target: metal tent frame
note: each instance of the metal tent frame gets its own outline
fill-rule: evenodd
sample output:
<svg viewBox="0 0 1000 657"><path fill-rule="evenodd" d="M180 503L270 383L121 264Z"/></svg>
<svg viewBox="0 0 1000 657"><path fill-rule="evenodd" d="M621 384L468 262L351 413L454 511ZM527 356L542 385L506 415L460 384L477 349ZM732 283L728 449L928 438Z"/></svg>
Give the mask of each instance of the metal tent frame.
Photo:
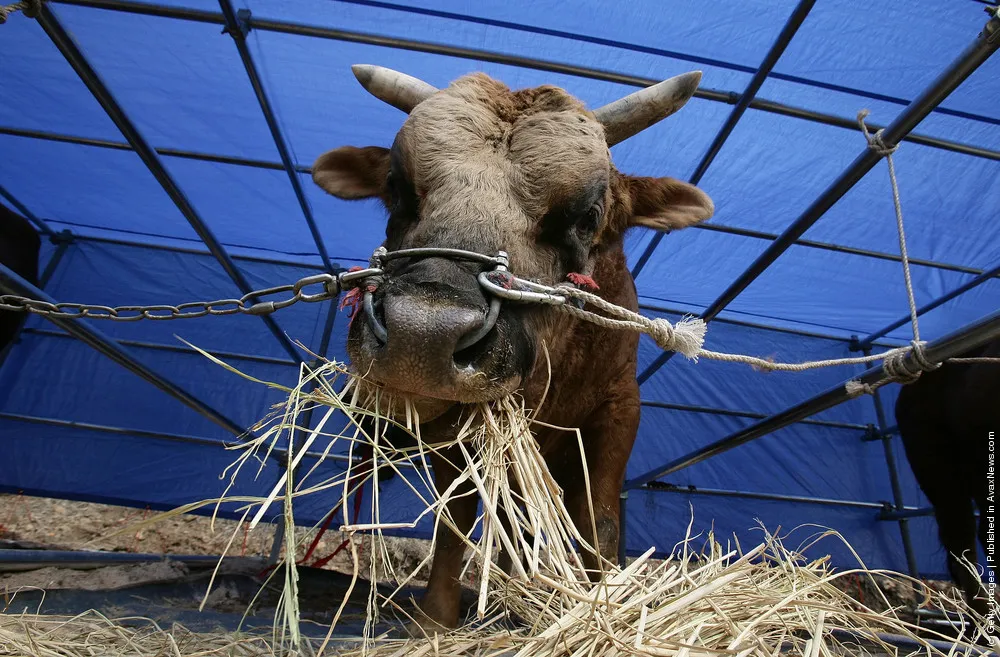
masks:
<svg viewBox="0 0 1000 657"><path fill-rule="evenodd" d="M903 505L890 440L893 429L887 426L879 397L874 396L878 427L806 419L847 399L843 385L772 415L644 400L643 406L749 418L759 420L744 429L626 482L622 495L623 512L629 490L666 491L877 509L881 519L899 521L907 545L905 519L928 514L928 510ZM268 262L314 269L318 267L286 260L230 255L206 225L162 163L160 157L175 157L286 171L325 271L340 270L330 258L297 175L311 169L294 162L245 39L251 29L373 45L516 66L641 87L660 81L615 72L482 50L252 17L248 10L235 11L230 0L221 0L219 13L126 0L49 0L56 3L220 25L232 37L279 154L281 163L150 146L48 5L44 5L38 22L123 134L124 142L94 139L0 126L0 134L136 152L194 229L207 250L56 232L49 223L71 224L37 217L2 186L0 196L59 245L43 276L43 287L74 240L213 256L243 294L251 290L236 261ZM656 479L797 422L855 431L883 440L894 493L893 503L854 501L700 488L680 489L656 483ZM899 261L898 255L802 239L803 234L882 158L868 148L780 235L707 224L704 229L772 242L762 255L701 314L704 319L847 342L846 338L719 317L729 304L792 245L842 252L869 258ZM994 9L983 30L940 76L913 101L795 78L791 80L906 106L882 134L889 146L905 141L1000 162L1000 151L914 133L914 128L932 111L993 123L993 119L941 108L937 105L1000 46L1000 22ZM743 93L698 89L696 97L735 106L690 179L696 183L704 174L748 108L856 131L856 121L754 97L767 77L790 78L771 71L816 0L801 0L759 66L755 68L614 42L609 44L754 74ZM51 320L73 337L78 338L239 437L245 430L140 363L124 347L186 351L179 347L124 340L117 342L78 320ZM927 345L926 357L938 362L1000 334L1000 315L994 314ZM913 265L974 274L975 278L919 309L921 315L1000 275L1000 265L985 271L957 264L911 259ZM198 442L204 439L0 413L0 418L47 424L67 424L92 430ZM220 354L228 357L296 366L303 362L296 348L269 315L261 317L289 355L289 360L245 354ZM48 300L43 292L4 268L0 270L0 290ZM851 344L865 351L905 322L907 317ZM485 20L367 0L366 4L475 22ZM649 379L673 354L663 353L637 377L640 383ZM655 235L632 272L638 276L662 237ZM327 353L336 307L332 307L324 328L320 353ZM542 29L546 35L601 43L605 40ZM485 21L504 28L532 32L540 29L523 25ZM881 367L864 372L860 380L871 383L881 377ZM41 329L26 329L24 333L51 336L65 334ZM672 309L643 305L643 309L672 313ZM911 571L915 569L912 551L906 546Z"/></svg>

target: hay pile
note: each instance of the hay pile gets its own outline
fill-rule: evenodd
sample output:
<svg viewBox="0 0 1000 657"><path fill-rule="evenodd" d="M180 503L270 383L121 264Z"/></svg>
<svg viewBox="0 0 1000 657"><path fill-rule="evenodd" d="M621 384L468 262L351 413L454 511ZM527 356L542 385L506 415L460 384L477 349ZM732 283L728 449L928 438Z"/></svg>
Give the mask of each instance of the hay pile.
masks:
<svg viewBox="0 0 1000 657"><path fill-rule="evenodd" d="M0 656L61 657L123 657L127 656L144 657L207 657L215 655L230 657L262 657L273 654L269 639L236 633L194 633L179 625L164 630L151 619L131 618L112 620L93 610L81 615L70 617L24 613L20 614L0 614Z"/></svg>
<svg viewBox="0 0 1000 657"><path fill-rule="evenodd" d="M360 469L350 459L344 472L320 479L316 466L280 481L266 499L245 499L245 516L258 523L271 503L282 503L288 542L295 545L294 509L300 497L331 489L339 491L343 518L350 518L348 500L361 481L378 481L379 469L392 468L427 507L412 523L388 524L380 520L378 486L371 488L370 524L346 525L355 572L351 585L323 642L304 639L299 626L294 548L272 575L285 579L270 647L277 654L332 654L334 646L329 643L352 590L360 584L359 539L369 534L375 547L381 546L384 531L414 526L423 516L435 515L435 537L454 524L445 506L461 485L472 485L482 501L477 540L466 537L472 555L466 568L478 573L478 598L473 623L456 631L406 639L391 638L379 621L409 620L396 596L417 572L397 573L385 548L368 550L369 572L388 572L399 587L387 595L370 585L365 632L347 652L341 642L335 652L346 655L490 655L592 657L618 655L701 657L793 654L816 657L850 654L978 655L986 624L962 604L913 582L922 591L925 606L962 614L968 622L954 647L906 621L883 599L887 611L874 611L835 586L838 577L875 574L865 570L834 573L825 559L810 561L765 530L762 543L747 550L737 544L725 547L712 536L683 538L666 561L651 560L653 549L624 568L603 560L601 583L593 584L576 549L589 550L594 539L578 533L530 432L535 419L514 397L473 409L462 419L457 436L446 444L421 441L419 414L406 400L389 398L333 361L313 370L303 366L298 386L284 389L288 399L256 427L258 438L245 445L230 474L233 480L241 469L285 441L292 441L299 456L319 441L328 457L346 444L349 456L367 444L377 458L372 469ZM427 455L451 447L460 451L464 462L455 464L462 474L443 495L436 494ZM385 429L395 424L417 437L417 447L402 450L385 442ZM324 411L314 430L303 429L296 423L310 408ZM324 431L338 409L351 420L345 432ZM500 551L515 555L510 576L494 565ZM117 635L92 618L87 621L111 641ZM82 651L27 651L23 654L92 654ZM839 540L834 532L820 532L809 540ZM172 648L135 654L186 654ZM28 646L26 619L18 647ZM231 654L222 646L197 654Z"/></svg>

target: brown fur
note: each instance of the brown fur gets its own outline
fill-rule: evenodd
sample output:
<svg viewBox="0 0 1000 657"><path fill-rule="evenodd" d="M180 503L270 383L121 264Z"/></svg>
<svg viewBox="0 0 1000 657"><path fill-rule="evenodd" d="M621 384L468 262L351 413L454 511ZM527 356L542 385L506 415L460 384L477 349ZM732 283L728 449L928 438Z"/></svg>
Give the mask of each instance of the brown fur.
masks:
<svg viewBox="0 0 1000 657"><path fill-rule="evenodd" d="M424 246L457 247L490 254L502 249L510 254L511 268L518 276L550 284L562 283L570 271L591 271L605 300L638 311L636 290L626 265L622 236L635 225L674 231L712 216L712 201L696 187L670 178L635 178L615 171L601 125L580 102L556 86L514 91L482 74L463 77L416 106L396 137L396 147L411 182L419 218L405 226L389 226L386 246L391 250ZM640 406L636 372L638 335L602 328L541 307L523 310L526 329L540 347L526 376L509 378L488 389L479 389L469 380L444 381L433 368L439 351L451 352L424 326L430 322L461 324L470 303L454 301L455 295L479 293L477 284L465 283L474 289L421 300L411 324L421 326L419 341L408 331L398 333L407 353L392 357L383 382L414 394L471 402L520 389L529 407L537 407L548 383L548 392L539 417L543 422L581 429L593 497L587 501L575 434L541 430L536 437L553 475L565 491L568 506L585 538L597 534L600 554L614 560L618 541L618 496L638 427ZM346 198L379 197L391 205L384 180L389 170L390 151L346 147L325 154L315 163L314 180L330 193ZM422 610L432 623L452 628L459 621L459 572L465 545L446 531L437 547ZM580 269L567 271L567 254L544 240L548 212L596 197L595 228L580 249ZM470 528L477 512L475 496L455 499L449 508L461 531ZM421 426L425 435L448 435L461 408L458 404ZM462 459L447 453L433 461L436 487L443 491L457 475L446 463ZM359 337L350 348L353 362L363 369L381 362ZM587 566L596 569L596 555L584 554ZM597 526L590 525L589 502L593 503ZM387 343L382 351L399 350L404 347ZM433 273L451 272L444 264Z"/></svg>
<svg viewBox="0 0 1000 657"><path fill-rule="evenodd" d="M988 612L987 596L980 581L958 558L964 558L977 565L977 525L973 509L979 509L978 538L991 567L996 568L999 555L989 552L988 532L992 532L995 518L996 498L991 496L988 468L1000 469L990 461L989 433L994 431L993 440L1000 439L1000 366L988 363L976 364L946 363L938 370L923 373L917 382L902 387L895 408L895 414L906 456L919 485L935 510L941 543L947 554L947 565L953 579L961 588L968 603L984 615ZM1000 339L964 354L964 357L1000 357Z"/></svg>

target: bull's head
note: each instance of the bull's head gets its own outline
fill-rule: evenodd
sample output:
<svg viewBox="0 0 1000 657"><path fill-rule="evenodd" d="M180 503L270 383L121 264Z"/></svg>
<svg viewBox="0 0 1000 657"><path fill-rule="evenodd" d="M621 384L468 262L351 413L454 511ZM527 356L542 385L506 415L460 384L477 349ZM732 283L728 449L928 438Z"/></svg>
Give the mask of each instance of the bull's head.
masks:
<svg viewBox="0 0 1000 657"><path fill-rule="evenodd" d="M468 75L441 90L404 74L374 66L354 66L355 76L371 94L409 114L391 147L344 147L322 154L314 165L313 180L330 194L345 199L381 198L389 213L384 246L390 251L422 247L450 247L491 255L503 250L509 254L511 270L520 277L551 285L565 281L569 273L590 274L596 261L610 252L622 253L622 236L629 227L640 225L659 230L676 230L711 217L714 207L707 195L692 185L670 178L631 177L618 172L611 163L609 148L679 110L695 92L702 74L688 73L639 91L592 112L562 89L550 86L514 91L483 74ZM537 306L505 305L496 317L489 315L490 300L477 281L482 263L444 258L399 259L387 262L384 280L372 296L371 317L358 318L350 328L348 350L355 367L394 389L425 400L424 415L436 415L452 404L490 400L517 389L535 366L538 343L555 338L548 313Z"/></svg>

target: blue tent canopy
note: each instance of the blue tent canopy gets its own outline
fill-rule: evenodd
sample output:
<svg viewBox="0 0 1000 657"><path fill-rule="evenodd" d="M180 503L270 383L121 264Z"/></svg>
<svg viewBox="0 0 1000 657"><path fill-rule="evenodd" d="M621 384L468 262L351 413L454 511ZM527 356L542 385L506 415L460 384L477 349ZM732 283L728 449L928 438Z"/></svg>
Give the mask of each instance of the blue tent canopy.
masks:
<svg viewBox="0 0 1000 657"><path fill-rule="evenodd" d="M405 117L360 88L349 67L359 62L392 67L440 86L467 72L482 70L514 88L556 83L593 107L692 68L704 71L701 90L682 112L611 149L619 170L687 179L705 162L699 184L716 202L716 216L706 225L666 236L658 245L645 229L630 233L626 246L646 315L670 318L706 311L866 149L854 116L867 107L871 124L887 125L930 88L985 28L984 2L944 0L923 3L763 0L710 8L696 0L641 0L631 3L421 0L237 0L247 53L273 114L273 132L239 53L219 4L211 0L52 0L38 21L14 13L0 31L0 199L58 237L43 246L42 267L60 255L43 288L54 299L111 305L164 304L238 296L243 292L205 246L189 216L200 218L252 290L291 282L324 269L319 244L342 268L365 263L384 235L384 213L375 202L347 203L324 194L310 179L309 166L321 152L342 145L389 145ZM33 315L0 372L0 490L156 508L217 497L229 481L219 477L233 458L230 433L50 323ZM862 440L877 418L871 397L861 397L629 492L626 531L628 552L669 551L682 536L693 508L696 529L753 541L758 529L816 524L838 530L869 567L908 568L898 524L877 519L880 506L927 507L904 461L898 471L903 499L895 499L882 442ZM850 336L868 336L908 314L888 173L883 162L866 174L725 307L709 328L707 348L794 361L848 356ZM1000 308L1000 58L978 66L904 140L895 156L918 306L975 281L975 286L920 317L922 337L933 341ZM637 477L861 373L862 367L765 374L740 365L677 358L651 368L662 352L644 336L639 355L644 413L628 476ZM286 384L297 380L298 365L259 317L227 316L171 322L91 323L140 363L244 428L253 425L281 395L232 375L186 348L178 338L216 353L249 375ZM286 336L318 350L334 304L298 304L272 316ZM924 576L945 572L932 516L908 521L916 565ZM421 506L402 481L383 483L383 506L401 521L413 519ZM133 135L125 135L91 91L102 85L166 172L158 176ZM266 495L283 470L272 460L255 476L240 476L235 494ZM319 523L333 500L320 495L305 499L296 520ZM336 316L327 356L343 359L347 319ZM828 541L816 548L842 567L856 564L847 547ZM907 323L879 337L882 348L911 339ZM74 49L97 77L80 76L65 54ZM164 188L165 177L188 199L188 217ZM343 462L321 464L317 477L334 475ZM890 414L897 387L888 386L881 399ZM720 133L724 142L713 159L705 157ZM428 536L426 521L410 533Z"/></svg>

